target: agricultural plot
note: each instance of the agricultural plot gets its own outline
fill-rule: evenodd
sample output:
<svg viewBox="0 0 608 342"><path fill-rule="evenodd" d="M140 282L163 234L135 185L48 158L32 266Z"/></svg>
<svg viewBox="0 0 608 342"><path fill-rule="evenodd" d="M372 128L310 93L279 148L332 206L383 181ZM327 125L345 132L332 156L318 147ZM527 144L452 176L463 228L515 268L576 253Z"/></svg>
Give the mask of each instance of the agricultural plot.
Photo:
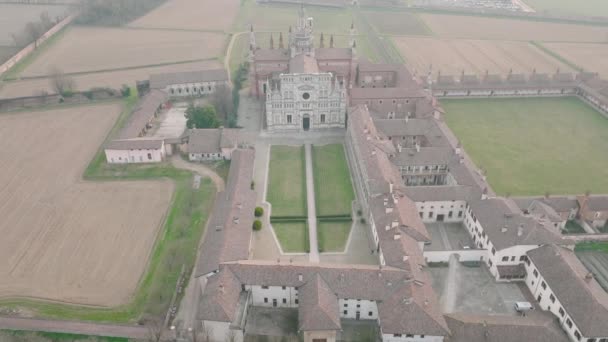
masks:
<svg viewBox="0 0 608 342"><path fill-rule="evenodd" d="M588 44L566 43L546 43L543 45L575 65L587 71L598 72L604 78L608 78L608 63L606 62L608 59L608 44Z"/></svg>
<svg viewBox="0 0 608 342"><path fill-rule="evenodd" d="M211 31L225 31L231 28L235 18L239 10L239 0L222 0L220 5L216 0L171 0L144 16L134 21L128 25L129 27L148 28L160 28Z"/></svg>
<svg viewBox="0 0 608 342"><path fill-rule="evenodd" d="M69 10L68 6L52 5L40 5L36 4L32 5L22 4L4 4L0 4L0 12L1 16L0 23L0 46L11 46L15 44L11 34L18 34L22 32L28 22L34 22L40 19L40 15L45 12L50 16L48 17L54 20L59 16L65 15Z"/></svg>
<svg viewBox="0 0 608 342"><path fill-rule="evenodd" d="M408 12L370 11L362 12L379 33L391 35L430 35L432 33L426 24L420 18L417 14Z"/></svg>
<svg viewBox="0 0 608 342"><path fill-rule="evenodd" d="M145 68L137 68L99 73L95 73L81 74L72 76L76 90L84 91L96 87L108 87L118 89L123 85L135 86L136 80L143 80L148 79L151 74L159 73L183 71L205 70L209 69L222 68L221 64L216 60L175 64L162 66ZM32 96L43 92L52 93L56 92L51 85L51 80L48 78L35 78L37 79L20 80L5 82L0 89L0 99L5 98Z"/></svg>
<svg viewBox="0 0 608 342"><path fill-rule="evenodd" d="M589 16L601 16L608 17L608 3L604 0L587 0L583 1L577 0L525 0L524 2L533 8L538 12L543 13L550 13L570 16L574 15Z"/></svg>
<svg viewBox="0 0 608 342"><path fill-rule="evenodd" d="M409 69L421 73L426 73L431 65L435 73L441 72L442 75L460 75L463 71L468 74L485 74L486 72L507 75L511 69L516 73L531 73L535 68L538 73L555 73L558 68L564 72L573 72L571 68L527 42L505 41L471 40L427 38L405 37L394 37L395 43L403 56Z"/></svg>
<svg viewBox="0 0 608 342"><path fill-rule="evenodd" d="M66 73L72 73L98 71L107 71L123 68L154 65L214 58L221 55L225 40L223 34L180 31L128 29L119 28L75 27L68 30L58 42L26 68L20 76L41 76L48 75L51 67L57 67Z"/></svg>
<svg viewBox="0 0 608 342"><path fill-rule="evenodd" d="M236 31L248 31L251 24L257 32L265 31L286 31L297 22L298 10L299 6L291 5L260 5L252 0L244 0L239 11L234 29ZM353 18L350 11L344 8L336 8L308 6L306 9L306 16L314 18L315 34L318 37L323 31L326 35L330 33L348 35Z"/></svg>
<svg viewBox="0 0 608 342"><path fill-rule="evenodd" d="M351 214L352 202L354 199L354 192L351 180L350 173L346 159L344 148L343 144L331 144L333 145L314 146L313 153L313 168L315 184L316 210L318 216L347 216Z"/></svg>
<svg viewBox="0 0 608 342"><path fill-rule="evenodd" d="M606 42L608 35L608 26L602 26L566 24L522 20L472 16L463 16L436 14L421 14L421 17L437 37L446 38L485 39L500 40L570 42Z"/></svg>
<svg viewBox="0 0 608 342"><path fill-rule="evenodd" d="M113 182L85 182L81 180L83 172L117 118L121 108L117 105L99 105L25 113L0 115L0 142L4 147L0 153L3 166L0 170L0 180L3 186L0 192L0 214L3 218L0 224L0 290L0 297L20 297L109 307L127 303L133 295L147 264L160 227L172 197L173 185L169 181Z"/></svg>
<svg viewBox="0 0 608 342"><path fill-rule="evenodd" d="M303 217L307 215L306 204L306 192L305 165L304 150L303 146L272 146L270 154L270 163L269 168L267 196L266 200L272 204L272 216L277 217L292 216Z"/></svg>
<svg viewBox="0 0 608 342"><path fill-rule="evenodd" d="M446 121L479 168L486 170L488 181L496 192L501 195L542 195L548 192L554 194L580 194L589 190L595 193L608 193L608 120L595 110L576 98L565 98L489 99L477 100L458 100L442 101L442 105L446 112Z"/></svg>

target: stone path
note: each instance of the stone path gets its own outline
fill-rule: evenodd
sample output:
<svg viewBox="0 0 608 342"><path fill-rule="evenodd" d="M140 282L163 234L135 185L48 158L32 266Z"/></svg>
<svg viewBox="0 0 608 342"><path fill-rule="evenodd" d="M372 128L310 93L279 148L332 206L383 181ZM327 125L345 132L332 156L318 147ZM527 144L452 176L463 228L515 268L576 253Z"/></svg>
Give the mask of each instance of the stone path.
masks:
<svg viewBox="0 0 608 342"><path fill-rule="evenodd" d="M224 191L225 187L225 183L223 179L214 171L208 167L202 164L198 163L191 163L184 160L179 156L173 156L171 159L171 163L177 168L189 170L197 173L204 177L208 177L212 180L216 187L217 192Z"/></svg>
<svg viewBox="0 0 608 342"><path fill-rule="evenodd" d="M305 148L306 174L307 202L308 210L308 220L309 242L310 250L309 257L309 261L313 263L318 263L319 260L317 229L317 219L315 203L315 195L314 184L311 145L306 143Z"/></svg>

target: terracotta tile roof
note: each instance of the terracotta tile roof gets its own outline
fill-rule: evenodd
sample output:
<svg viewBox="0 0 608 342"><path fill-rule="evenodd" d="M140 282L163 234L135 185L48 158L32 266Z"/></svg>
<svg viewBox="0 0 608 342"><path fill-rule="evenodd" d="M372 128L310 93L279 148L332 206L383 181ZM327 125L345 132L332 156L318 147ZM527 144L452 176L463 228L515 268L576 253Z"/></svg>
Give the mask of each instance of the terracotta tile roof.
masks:
<svg viewBox="0 0 608 342"><path fill-rule="evenodd" d="M356 100L365 99L402 99L425 98L426 96L423 90L417 87L406 87L402 88L355 88L351 89L350 94L351 98Z"/></svg>
<svg viewBox="0 0 608 342"><path fill-rule="evenodd" d="M417 166L440 165L448 165L455 156L454 150L450 147L423 147L418 151L413 148L403 149L399 154L398 152L392 162L399 166Z"/></svg>
<svg viewBox="0 0 608 342"><path fill-rule="evenodd" d="M474 191L473 187L465 185L447 186L413 186L405 187L404 192L410 199L416 202L433 201L449 201L462 200L466 201L480 199L482 193Z"/></svg>
<svg viewBox="0 0 608 342"><path fill-rule="evenodd" d="M285 49L257 49L254 53L254 57L256 62L261 61L261 62L268 61L288 61L290 58L289 50Z"/></svg>
<svg viewBox="0 0 608 342"><path fill-rule="evenodd" d="M608 196L588 196L590 197L582 196L577 196L577 200L580 207L583 207L583 204L585 204L587 209L593 211L608 211Z"/></svg>
<svg viewBox="0 0 608 342"><path fill-rule="evenodd" d="M188 145L187 147L188 153L217 153L221 152L221 148L235 148L238 143L239 129L232 129L220 128L218 129L192 129L187 132L188 138Z"/></svg>
<svg viewBox="0 0 608 342"><path fill-rule="evenodd" d="M340 316L338 299L322 276L317 272L309 282L299 288L298 292L300 304L299 305L299 331L314 331L337 330L341 330Z"/></svg>
<svg viewBox="0 0 608 342"><path fill-rule="evenodd" d="M163 144L163 140L161 139L139 138L134 139L114 140L106 144L106 150L134 150L147 149L156 150L161 149Z"/></svg>
<svg viewBox="0 0 608 342"><path fill-rule="evenodd" d="M290 59L289 64L289 73L296 74L310 74L319 73L319 67L315 58L302 54Z"/></svg>
<svg viewBox="0 0 608 342"><path fill-rule="evenodd" d="M205 287L201 298L199 302L199 309L197 315L198 319L222 322L233 322L235 318L241 291L241 283L231 271L229 268L222 271L207 278L207 283Z"/></svg>
<svg viewBox="0 0 608 342"><path fill-rule="evenodd" d="M507 203L508 199L500 198L491 198L483 200L473 201L469 203L471 209L474 215L479 221L485 232L496 249L500 250L518 245L539 245L551 243L564 243L562 237L553 232L533 218L528 216L524 216L514 202L512 203L515 208L515 210Z"/></svg>
<svg viewBox="0 0 608 342"><path fill-rule="evenodd" d="M221 262L249 259L249 255L256 198L256 194L250 187L253 174L253 163L255 154L253 150L236 150L233 154L225 191L219 194L214 206L203 241L195 275L202 276L218 270Z"/></svg>
<svg viewBox="0 0 608 342"><path fill-rule="evenodd" d="M555 320L554 316L548 313L536 313L525 316L487 315L476 315L460 313L456 313L446 315L446 320L452 334L445 342L474 342L478 341L497 342L519 342L524 341L545 342L568 342L569 340L565 333L559 326Z"/></svg>
<svg viewBox="0 0 608 342"><path fill-rule="evenodd" d="M577 257L571 250L554 245L546 245L539 248L529 251L528 256L546 282L579 329L582 335L588 338L608 336L608 325L604 323L608 321L608 295L593 277L587 278L589 272Z"/></svg>
<svg viewBox="0 0 608 342"><path fill-rule="evenodd" d="M319 60L334 60L338 59L345 60L350 60L352 57L352 50L349 48L315 48L315 57Z"/></svg>
<svg viewBox="0 0 608 342"><path fill-rule="evenodd" d="M126 139L137 138L149 122L153 119L157 109L162 105L168 101L168 95L160 90L153 89L141 99L140 99L135 108L129 117L125 126L121 131L119 135L119 139Z"/></svg>

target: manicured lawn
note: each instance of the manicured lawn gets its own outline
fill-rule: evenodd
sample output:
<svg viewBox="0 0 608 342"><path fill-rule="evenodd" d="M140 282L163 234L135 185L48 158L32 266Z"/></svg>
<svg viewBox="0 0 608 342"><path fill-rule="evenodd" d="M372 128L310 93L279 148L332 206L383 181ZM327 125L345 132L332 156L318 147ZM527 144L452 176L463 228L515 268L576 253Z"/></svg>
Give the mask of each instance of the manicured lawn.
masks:
<svg viewBox="0 0 608 342"><path fill-rule="evenodd" d="M537 11L541 13L548 12L564 15L604 16L608 16L608 2L604 0L525 0L525 3L532 7Z"/></svg>
<svg viewBox="0 0 608 342"><path fill-rule="evenodd" d="M292 223L272 223L272 226L284 253L304 253L308 252L309 237L308 234L306 222L294 222Z"/></svg>
<svg viewBox="0 0 608 342"><path fill-rule="evenodd" d="M574 97L560 98L488 99L443 100L442 104L446 112L447 123L462 143L465 149L479 167L487 171L488 180L495 191L499 194L523 195L562 194L579 194L589 191L596 193L608 193L608 120L592 108Z"/></svg>
<svg viewBox="0 0 608 342"><path fill-rule="evenodd" d="M585 231L576 221L572 220L568 220L565 227L565 233L570 234L581 234L585 233Z"/></svg>
<svg viewBox="0 0 608 342"><path fill-rule="evenodd" d="M313 165L315 185L316 204L317 216L338 215L350 215L354 193L343 144L331 144L333 145L314 146L312 153L313 155Z"/></svg>
<svg viewBox="0 0 608 342"><path fill-rule="evenodd" d="M267 199L272 205L272 216L306 216L306 198L305 163L304 150L303 146L294 147L290 146L271 146Z"/></svg>
<svg viewBox="0 0 608 342"><path fill-rule="evenodd" d="M351 230L352 222L318 222L317 226L318 228L318 234L319 250L323 252L344 252L348 238Z"/></svg>

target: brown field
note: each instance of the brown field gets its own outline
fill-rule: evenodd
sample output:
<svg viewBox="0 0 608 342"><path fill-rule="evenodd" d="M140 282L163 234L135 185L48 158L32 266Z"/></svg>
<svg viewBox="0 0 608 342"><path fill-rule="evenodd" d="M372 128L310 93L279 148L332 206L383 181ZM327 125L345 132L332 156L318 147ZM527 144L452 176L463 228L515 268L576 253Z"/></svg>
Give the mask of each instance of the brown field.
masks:
<svg viewBox="0 0 608 342"><path fill-rule="evenodd" d="M604 78L608 78L608 44L587 44L565 43L545 43L544 45L570 62L582 68L587 71L598 72Z"/></svg>
<svg viewBox="0 0 608 342"><path fill-rule="evenodd" d="M73 27L53 46L39 57L23 71L22 76L35 76L48 75L49 71L53 66L57 66L64 72L82 72L167 63L182 61L212 58L221 56L225 41L224 35L212 33L112 28Z"/></svg>
<svg viewBox="0 0 608 342"><path fill-rule="evenodd" d="M0 255L0 297L26 297L65 302L105 306L114 306L126 303L134 292L146 265L164 216L172 197L173 185L169 182L84 182L80 179L84 169L99 147L120 112L119 105L100 105L47 111L0 115L0 159L2 163L0 170Z"/></svg>
<svg viewBox="0 0 608 342"><path fill-rule="evenodd" d="M461 16L434 14L421 14L422 18L430 28L437 36L445 38L490 39L499 40L514 40L529 41L533 40L544 41L575 42L608 42L608 27L604 26L578 25L541 22L470 16Z"/></svg>
<svg viewBox="0 0 608 342"><path fill-rule="evenodd" d="M485 74L486 70L490 73L507 74L511 68L516 73L530 73L535 69L541 73L554 73L559 66L561 71L573 71L569 67L543 52L528 42L500 41L470 40L438 39L433 38L394 37L394 41L410 69L419 73L427 73L431 64L435 73L440 72L444 75L460 75L463 70L468 74Z"/></svg>
<svg viewBox="0 0 608 342"><path fill-rule="evenodd" d="M134 87L137 80L149 79L150 74L169 72L204 70L223 67L217 60L187 63L145 68L141 68L100 73L94 73L71 76L75 83L76 89L81 91L88 90L94 87L108 87L118 89L124 84ZM5 98L33 96L44 91L48 93L54 93L48 78L40 78L38 79L22 80L6 82L0 87L0 99Z"/></svg>
<svg viewBox="0 0 608 342"><path fill-rule="evenodd" d="M144 16L132 22L127 26L134 27L182 29L197 30L225 31L231 28L239 9L239 0L171 0Z"/></svg>
<svg viewBox="0 0 608 342"><path fill-rule="evenodd" d="M11 36L12 33L21 33L24 29L27 23L29 22L38 20L40 16L43 12L47 12L50 18L54 19L58 16L64 15L68 10L68 6L48 5L36 5L14 4L0 4L0 45L12 45L14 42Z"/></svg>

